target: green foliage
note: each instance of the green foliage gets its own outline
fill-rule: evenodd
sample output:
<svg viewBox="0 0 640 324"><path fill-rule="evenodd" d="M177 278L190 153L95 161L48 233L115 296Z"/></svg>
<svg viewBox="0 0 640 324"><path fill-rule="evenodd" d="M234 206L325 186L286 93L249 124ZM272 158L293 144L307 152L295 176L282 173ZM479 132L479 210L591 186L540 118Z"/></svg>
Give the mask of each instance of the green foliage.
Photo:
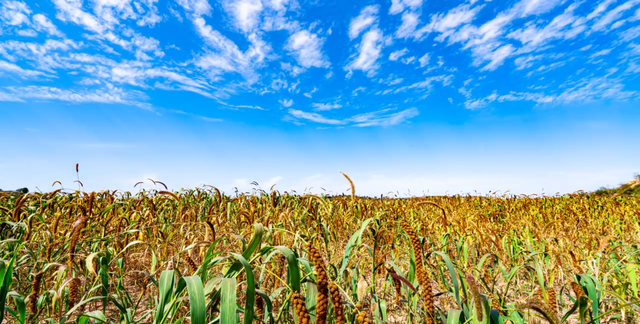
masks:
<svg viewBox="0 0 640 324"><path fill-rule="evenodd" d="M163 191L132 193L62 193L0 196L0 322L8 316L11 323L206 324L299 323L290 298L294 293L302 295L313 324L318 304L318 266L322 266L339 289L345 319L337 318L333 299L329 304L327 324L369 322L383 323L427 321L424 288L418 283L417 256L399 224L402 220L414 228L435 304L433 319L437 324L526 324L540 318L552 323L637 323L639 306L638 275L640 261L638 215L639 197L623 195L578 194L553 197L436 197L407 199L301 196L262 192L228 197L212 189L171 193ZM323 255L326 265L312 264L305 246L311 242ZM37 273L42 273L40 285L33 284ZM570 283L579 284L578 297ZM475 283L471 292L470 277Z"/></svg>

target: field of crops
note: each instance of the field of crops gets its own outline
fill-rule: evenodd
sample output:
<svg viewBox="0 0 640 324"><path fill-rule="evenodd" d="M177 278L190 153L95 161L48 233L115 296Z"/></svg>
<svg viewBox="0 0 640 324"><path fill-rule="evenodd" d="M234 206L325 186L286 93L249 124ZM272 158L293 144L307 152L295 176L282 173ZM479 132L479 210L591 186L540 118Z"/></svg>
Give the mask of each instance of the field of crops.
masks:
<svg viewBox="0 0 640 324"><path fill-rule="evenodd" d="M0 291L1 319L10 323L261 323L447 323L640 323L639 281L640 197L577 194L554 197L501 197L449 196L402 199L347 196L326 197L258 191L250 195L225 196L212 186L186 191L97 192L67 192L4 194L0 199Z"/></svg>

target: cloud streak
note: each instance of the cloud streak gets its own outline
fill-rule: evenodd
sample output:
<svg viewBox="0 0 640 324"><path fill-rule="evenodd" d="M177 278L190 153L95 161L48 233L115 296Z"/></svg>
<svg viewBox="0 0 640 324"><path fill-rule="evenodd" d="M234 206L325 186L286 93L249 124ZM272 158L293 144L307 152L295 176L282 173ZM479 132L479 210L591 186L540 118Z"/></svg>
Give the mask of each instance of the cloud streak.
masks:
<svg viewBox="0 0 640 324"><path fill-rule="evenodd" d="M177 104L160 98L167 92L186 101L198 101L197 107L232 110L261 110L272 119L340 126L394 126L421 118L417 108L450 104L451 109L479 109L507 102L566 105L588 102L636 100L639 89L633 78L640 69L640 0L594 2L549 0L523 0L507 3L469 1L461 4L442 3L425 5L422 0L393 0L354 7L340 2L322 7L294 0L223 0L216 3L205 0L177 0L166 5L155 0L94 0L90 2L73 0L51 0L51 6L36 6L20 0L8 0L0 3L0 77L3 100L28 103L45 101L118 103L151 109L151 102ZM365 117L370 120L358 122L354 120Z"/></svg>

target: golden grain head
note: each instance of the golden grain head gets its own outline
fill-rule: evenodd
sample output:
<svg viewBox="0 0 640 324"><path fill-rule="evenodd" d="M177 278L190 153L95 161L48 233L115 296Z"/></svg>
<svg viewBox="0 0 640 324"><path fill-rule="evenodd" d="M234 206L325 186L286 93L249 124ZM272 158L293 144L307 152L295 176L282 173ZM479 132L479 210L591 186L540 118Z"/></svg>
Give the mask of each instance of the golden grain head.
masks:
<svg viewBox="0 0 640 324"><path fill-rule="evenodd" d="M0 246L0 253L6 257L17 253L11 290L24 297L29 323L54 322L85 299L101 295L102 279L108 281L109 296L120 293L138 298L132 302L146 309L158 304L159 290L146 276L158 279L164 269L173 270L175 286L182 277L197 274L205 287L218 289L220 277L236 276L238 302L246 298L247 273L229 256L231 252L245 255L253 272L256 289L274 297L269 308L265 299L256 298L255 315L269 319L269 309L279 321L290 321L295 315L298 324L346 324L347 320L364 323L382 322L374 298L385 298L387 319L440 324L450 309L477 308L478 296L490 296L492 308L507 316L517 304L527 324L537 317L558 324L558 317L570 310L566 294L588 301L585 288L570 278L581 273L595 278L599 296L600 322L637 323L632 277L637 270L638 238L640 234L637 217L639 196L607 196L582 193L553 197L447 196L396 198L384 197L374 198L356 197L353 181L345 174L352 187L350 198L269 192L239 193L233 197L216 189L165 191L66 193L62 188L50 194L0 194L0 237L7 243ZM214 321L221 306L213 293L206 296L206 323ZM301 282L293 283L284 249L288 249L298 261ZM458 277L461 301L453 295L449 267L473 275ZM185 289L181 306L172 310L175 319L189 318L188 293ZM517 270L524 264L537 264L541 267L543 285L531 288L537 278L533 271ZM109 303L106 316L113 319L127 317ZM569 321L591 321L593 313L569 315ZM102 309L101 300L86 303L87 311ZM315 293L315 305L309 311L305 300ZM290 302L292 314L280 313L284 304ZM193 254L182 251L196 241ZM507 284L503 272L516 273ZM102 262L106 262L106 277L100 276ZM44 272L51 267L56 267L49 280ZM156 322L154 311L143 322ZM84 312L81 305L70 319ZM16 251L14 242L23 242ZM357 303L356 308L345 307Z"/></svg>

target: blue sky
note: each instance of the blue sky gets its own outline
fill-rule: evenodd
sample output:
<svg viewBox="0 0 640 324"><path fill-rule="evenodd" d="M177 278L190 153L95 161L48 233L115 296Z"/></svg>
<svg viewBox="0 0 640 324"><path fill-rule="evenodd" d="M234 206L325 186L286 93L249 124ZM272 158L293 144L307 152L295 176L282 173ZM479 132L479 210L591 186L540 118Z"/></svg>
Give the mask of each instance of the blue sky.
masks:
<svg viewBox="0 0 640 324"><path fill-rule="evenodd" d="M369 1L233 0L90 0L4 1L0 5L0 137L0 188L11 189L24 186L49 191L54 179L73 189L75 163L80 163L80 178L87 190L117 189L132 190L135 182L150 178L167 183L173 189L210 184L228 191L252 189L254 180L267 190L273 183L281 191L342 193L349 188L339 171L353 177L358 193L410 195L499 191L554 194L617 185L640 171L640 79L640 0L569 1L549 0L494 1L431 1L411 0Z"/></svg>

